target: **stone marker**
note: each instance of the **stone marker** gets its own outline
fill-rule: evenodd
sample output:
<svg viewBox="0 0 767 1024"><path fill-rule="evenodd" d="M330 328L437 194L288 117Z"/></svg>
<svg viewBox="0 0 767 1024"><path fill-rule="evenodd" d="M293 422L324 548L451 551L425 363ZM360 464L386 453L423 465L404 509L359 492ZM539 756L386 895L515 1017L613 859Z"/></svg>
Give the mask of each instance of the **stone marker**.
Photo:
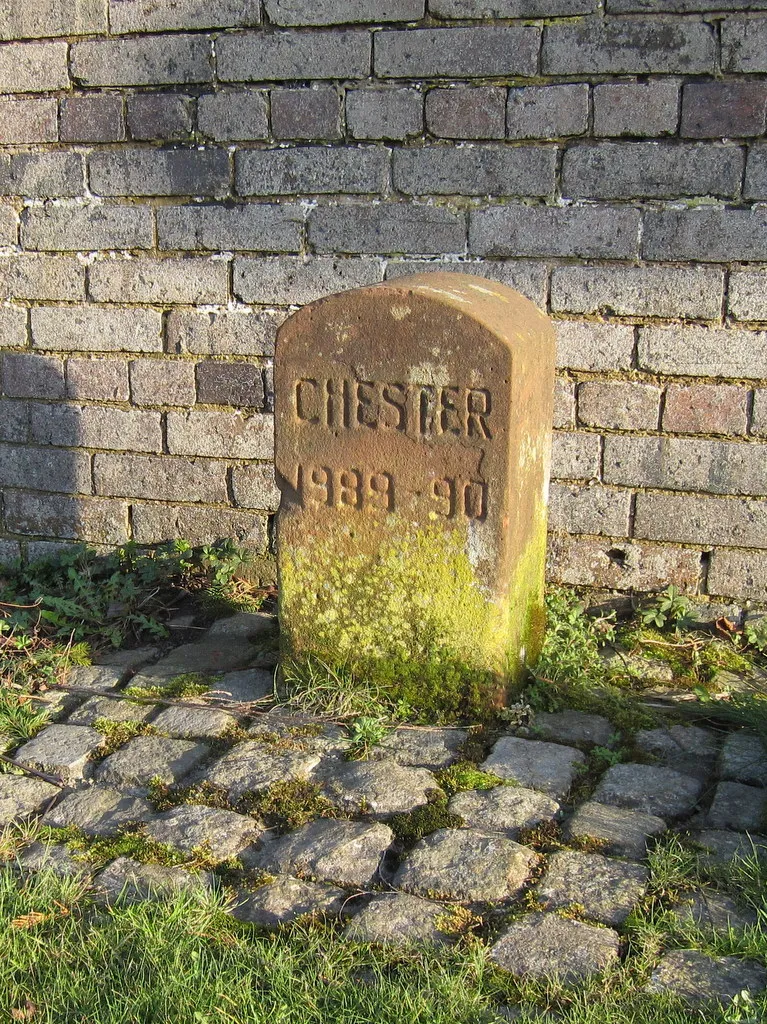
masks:
<svg viewBox="0 0 767 1024"><path fill-rule="evenodd" d="M331 665L343 664L429 711L437 709L446 679L456 697L451 709L471 713L503 702L508 686L539 653L543 620L543 588L554 355L553 331L545 316L519 294L498 283L456 274L427 274L341 293L312 303L293 315L279 330L275 363L276 469L281 495L278 536L281 628L287 657L300 661L312 655Z"/></svg>

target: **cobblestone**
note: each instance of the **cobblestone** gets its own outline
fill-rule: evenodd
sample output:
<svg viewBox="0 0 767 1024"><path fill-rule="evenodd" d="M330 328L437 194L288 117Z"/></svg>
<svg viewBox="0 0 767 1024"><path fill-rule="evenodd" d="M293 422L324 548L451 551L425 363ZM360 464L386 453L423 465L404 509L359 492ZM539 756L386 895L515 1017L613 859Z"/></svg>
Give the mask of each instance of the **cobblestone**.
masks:
<svg viewBox="0 0 767 1024"><path fill-rule="evenodd" d="M252 892L239 892L232 914L238 920L266 928L276 928L306 916L320 916L339 917L347 899L346 893L341 889L300 880L286 875L280 877Z"/></svg>
<svg viewBox="0 0 767 1024"><path fill-rule="evenodd" d="M495 745L490 755L481 765L482 769L522 786L540 790L555 798L564 796L572 784L578 766L585 763L585 757L582 752L568 746L512 737L502 737Z"/></svg>
<svg viewBox="0 0 767 1024"><path fill-rule="evenodd" d="M665 767L659 767L640 764L618 764L608 769L594 793L594 801L645 812L668 820L680 817L692 811L703 789L702 784L689 776Z"/></svg>
<svg viewBox="0 0 767 1024"><path fill-rule="evenodd" d="M599 854L590 854L568 851L556 852L549 860L547 869L536 890L537 895L546 910L564 910L575 905L582 907L584 915L589 919L613 926L620 926L645 893L649 876L647 869L638 865L610 859Z"/></svg>
<svg viewBox="0 0 767 1024"><path fill-rule="evenodd" d="M154 778L164 784L176 783L210 754L209 747L189 741L148 735L135 738L115 753L106 758L94 771L95 781L132 790L144 791Z"/></svg>
<svg viewBox="0 0 767 1024"><path fill-rule="evenodd" d="M89 788L69 793L52 809L43 816L43 824L53 828L68 828L73 826L90 835L101 836L111 836L127 826L148 821L154 815L151 806L143 799L110 788L93 786Z"/></svg>
<svg viewBox="0 0 767 1024"><path fill-rule="evenodd" d="M657 816L638 811L615 807L595 801L587 801L579 806L564 825L563 832L567 839L595 839L602 844L603 852L641 861L646 855L648 839L666 831L666 822Z"/></svg>
<svg viewBox="0 0 767 1024"><path fill-rule="evenodd" d="M355 915L344 931L344 937L350 941L397 945L418 944L445 944L455 939L445 929L445 923L450 911L440 904L411 895L399 893L383 893L375 895L363 909Z"/></svg>
<svg viewBox="0 0 767 1024"><path fill-rule="evenodd" d="M461 817L466 825L485 832L498 832L517 839L521 830L535 827L543 822L553 821L560 815L560 804L542 793L519 786L505 786L501 785L489 790L472 790L459 793L452 797L447 810Z"/></svg>
<svg viewBox="0 0 767 1024"><path fill-rule="evenodd" d="M572 983L602 970L618 957L618 935L609 928L600 928L577 921L564 919L554 914L532 914L511 926L490 949L490 959L501 968L523 979L557 977L563 981Z"/></svg>

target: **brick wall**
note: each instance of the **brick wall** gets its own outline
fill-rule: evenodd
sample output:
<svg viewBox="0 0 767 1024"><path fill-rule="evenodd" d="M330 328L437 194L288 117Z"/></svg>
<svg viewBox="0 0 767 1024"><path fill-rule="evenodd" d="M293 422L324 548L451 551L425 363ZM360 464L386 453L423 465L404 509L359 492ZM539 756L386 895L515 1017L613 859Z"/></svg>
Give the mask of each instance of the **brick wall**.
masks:
<svg viewBox="0 0 767 1024"><path fill-rule="evenodd" d="M199 542L228 534L264 550L277 497L272 475L271 360L275 330L290 308L334 290L443 266L498 278L521 290L556 320L559 342L550 577L598 588L647 590L673 582L713 598L767 604L767 0L428 0L350 0L27 0L0 5L0 388L0 557L39 554L59 540L150 543L181 534Z"/></svg>

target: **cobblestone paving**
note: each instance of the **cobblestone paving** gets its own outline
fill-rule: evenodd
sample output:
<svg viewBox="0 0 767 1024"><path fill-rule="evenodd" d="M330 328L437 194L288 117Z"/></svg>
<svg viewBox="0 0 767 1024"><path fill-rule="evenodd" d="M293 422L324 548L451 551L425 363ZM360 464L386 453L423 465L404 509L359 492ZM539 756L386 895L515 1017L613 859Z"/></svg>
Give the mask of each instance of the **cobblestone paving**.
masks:
<svg viewBox="0 0 767 1024"><path fill-rule="evenodd" d="M494 932L490 956L502 970L530 978L556 972L576 981L602 969L622 955L620 927L648 889L647 844L670 828L688 834L711 865L725 865L742 853L767 856L767 757L756 736L675 725L639 732L631 747L640 761L608 765L583 799L572 799L592 747L613 748L621 739L607 719L574 711L537 716L531 727L491 738L477 757L476 740L465 729L400 727L374 748L367 760L348 760L350 741L344 728L288 713L270 704L272 665L257 642L274 625L269 616L241 614L215 624L199 642L179 647L161 659L156 650L119 653L110 665L73 669L66 683L71 689L55 698L56 721L12 753L17 761L49 777L0 774L0 825L38 818L49 828L69 831L27 844L15 864L22 874L48 868L59 874L85 876L102 902L162 899L170 892L227 885L237 893L231 912L241 920L272 929L312 912L339 918L350 941L451 943L468 920L498 922L513 905L520 911ZM673 991L692 1003L705 999L725 1001L738 991L767 987L767 973L760 965L732 957L712 959L697 951L677 950L658 958L647 991ZM744 928L754 922L748 909L713 891L700 890L670 909L681 920L715 928ZM502 780L493 788L444 793L439 772L460 760L467 741L480 768ZM68 846L76 835L109 840L128 829L141 838L132 857L121 852L97 868ZM202 698L130 698L136 686L171 693L173 679L186 672L218 674ZM532 848L534 830L555 828L570 847L544 855ZM106 748L111 721L128 730L123 744ZM401 826L424 819L436 808L442 815L418 834ZM311 810L287 829L291 799ZM282 809L282 829L268 820Z"/></svg>

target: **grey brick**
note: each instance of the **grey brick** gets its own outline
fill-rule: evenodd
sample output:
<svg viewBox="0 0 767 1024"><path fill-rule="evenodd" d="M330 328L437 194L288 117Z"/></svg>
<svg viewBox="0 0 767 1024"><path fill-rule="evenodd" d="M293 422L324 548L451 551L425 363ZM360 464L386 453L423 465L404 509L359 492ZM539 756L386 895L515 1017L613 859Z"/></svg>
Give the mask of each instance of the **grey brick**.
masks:
<svg viewBox="0 0 767 1024"><path fill-rule="evenodd" d="M595 258L617 258L638 256L639 211L630 209L590 206L553 207L521 205L505 205L471 211L469 225L469 251L480 255L536 257L551 256Z"/></svg>
<svg viewBox="0 0 767 1024"><path fill-rule="evenodd" d="M137 543L148 544L171 540L183 537L195 545L208 544L217 540L232 539L241 544L261 550L265 548L267 540L266 521L264 516L248 512L223 508L203 508L192 506L169 506L157 504L133 504L133 538Z"/></svg>
<svg viewBox="0 0 767 1024"><path fill-rule="evenodd" d="M250 362L225 362L218 359L199 363L196 368L197 386L197 398L200 403L229 406L247 409L264 409L264 381L261 367Z"/></svg>
<svg viewBox="0 0 767 1024"><path fill-rule="evenodd" d="M747 163L744 190L744 199L767 199L767 145L759 145L750 147Z"/></svg>
<svg viewBox="0 0 767 1024"><path fill-rule="evenodd" d="M767 209L732 210L699 208L685 211L676 210L648 211L645 215L641 253L648 259L679 260L692 260L708 262L767 260Z"/></svg>
<svg viewBox="0 0 767 1024"><path fill-rule="evenodd" d="M442 207L399 203L387 204L320 207L309 212L308 234L311 247L317 252L402 253L442 254L462 252L465 248L465 215L454 213Z"/></svg>
<svg viewBox="0 0 767 1024"><path fill-rule="evenodd" d="M83 540L101 544L121 544L128 540L128 511L126 502L107 499L28 494L21 492L8 492L4 499L6 529L23 535L53 537L59 539Z"/></svg>
<svg viewBox="0 0 767 1024"><path fill-rule="evenodd" d="M148 207L90 204L86 206L37 206L24 209L21 219L21 242L26 249L65 251L91 251L99 249L146 249L154 246L152 212Z"/></svg>
<svg viewBox="0 0 767 1024"><path fill-rule="evenodd" d="M351 23L415 21L423 17L426 0L341 0L325 0L320 5L312 0L266 0L266 11L272 24L290 26L329 25Z"/></svg>
<svg viewBox="0 0 767 1024"><path fill-rule="evenodd" d="M0 403L0 442L22 443L28 440L28 406L26 402L4 399Z"/></svg>
<svg viewBox="0 0 767 1024"><path fill-rule="evenodd" d="M260 20L259 3L244 3L240 0L175 0L171 3L158 3L153 0L109 0L111 33L146 32L185 29L220 28L257 25Z"/></svg>
<svg viewBox="0 0 767 1024"><path fill-rule="evenodd" d="M91 479L90 456L84 453L31 447L3 447L0 451L0 486L68 493L90 494L92 490Z"/></svg>
<svg viewBox="0 0 767 1024"><path fill-rule="evenodd" d="M636 537L657 540L666 540L703 545L733 545L756 548L767 548L767 502L727 498L715 498L686 495L682 496L640 493L637 497L634 531Z"/></svg>
<svg viewBox="0 0 767 1024"><path fill-rule="evenodd" d="M250 464L235 468L232 477L235 502L240 507L270 511L276 511L280 501L280 493L275 480L274 467L270 464Z"/></svg>
<svg viewBox="0 0 767 1024"><path fill-rule="evenodd" d="M599 476L600 456L600 436L594 433L555 431L553 437L551 476L558 479L595 479Z"/></svg>
<svg viewBox="0 0 767 1024"><path fill-rule="evenodd" d="M10 0L0 12L0 39L16 39L61 36L73 36L107 31L108 26L105 0L47 0L43 3L35 2L21 3Z"/></svg>
<svg viewBox="0 0 767 1024"><path fill-rule="evenodd" d="M25 309L5 307L0 309L0 349L7 348L25 347L27 342L26 322L27 316Z"/></svg>
<svg viewBox="0 0 767 1024"><path fill-rule="evenodd" d="M381 261L330 257L322 258L286 257L282 258L252 258L234 259L234 292L242 301L281 305L302 305L334 292L376 283L384 279Z"/></svg>
<svg viewBox="0 0 767 1024"><path fill-rule="evenodd" d="M767 72L767 18L727 18L721 22L722 66L724 71L752 73ZM718 10L724 9L720 6Z"/></svg>
<svg viewBox="0 0 767 1024"><path fill-rule="evenodd" d="M55 98L34 98L0 97L0 144L26 144L58 141L58 121L57 102Z"/></svg>
<svg viewBox="0 0 767 1024"><path fill-rule="evenodd" d="M679 118L679 95L680 89L678 81L653 80L645 83L635 82L624 82L597 84L593 90L594 116L594 134L600 136L658 136L675 134Z"/></svg>
<svg viewBox="0 0 767 1024"><path fill-rule="evenodd" d="M625 370L631 367L634 344L634 328L628 326L589 322L553 321L557 339L557 367L581 370Z"/></svg>
<svg viewBox="0 0 767 1024"><path fill-rule="evenodd" d="M730 314L739 320L767 321L767 270L754 270L752 271L735 271L731 274L728 292L728 305Z"/></svg>
<svg viewBox="0 0 767 1024"><path fill-rule="evenodd" d="M732 435L745 434L747 426L747 406L749 391L746 387L704 384L670 385L667 389L662 424L663 432L698 433Z"/></svg>
<svg viewBox="0 0 767 1024"><path fill-rule="evenodd" d="M759 389L755 391L754 398L753 416L752 429L755 434L762 436L767 435L767 389Z"/></svg>
<svg viewBox="0 0 767 1024"><path fill-rule="evenodd" d="M605 437L604 462L604 480L608 483L676 490L701 491L717 494L767 495L767 448L763 444L660 437L627 437L614 435Z"/></svg>
<svg viewBox="0 0 767 1024"><path fill-rule="evenodd" d="M401 140L422 134L424 124L423 95L419 90L412 88L366 88L349 90L346 94L346 117L348 129L354 139L390 139Z"/></svg>
<svg viewBox="0 0 767 1024"><path fill-rule="evenodd" d="M574 534L586 534L622 537L628 535L631 492L595 486L578 486L553 482L551 486L549 500L549 529Z"/></svg>
<svg viewBox="0 0 767 1024"><path fill-rule="evenodd" d="M562 191L567 197L621 199L716 195L724 197L734 197L739 193L743 170L744 155L739 147L714 144L682 143L673 145L650 142L605 142L592 145L576 145L566 151L563 164Z"/></svg>
<svg viewBox="0 0 767 1024"><path fill-rule="evenodd" d="M85 93L62 97L60 105L60 137L62 142L102 142L121 141L126 138L122 96L114 93L92 94Z"/></svg>
<svg viewBox="0 0 767 1024"><path fill-rule="evenodd" d="M558 429L575 429L575 386L571 380L557 376L554 380L554 397L553 428Z"/></svg>
<svg viewBox="0 0 767 1024"><path fill-rule="evenodd" d="M15 246L17 242L17 237L18 217L16 211L12 205L0 203L0 245L5 246Z"/></svg>
<svg viewBox="0 0 767 1024"><path fill-rule="evenodd" d="M69 83L67 60L67 42L22 43L16 42L0 45L0 93L10 93L45 92L68 87ZM2 24L0 24L0 34L2 34Z"/></svg>
<svg viewBox="0 0 767 1024"><path fill-rule="evenodd" d="M225 261L202 258L169 258L161 259L143 257L132 260L104 260L94 263L90 268L89 282L91 294L97 301L145 303L213 303L226 302L228 295L228 265Z"/></svg>
<svg viewBox="0 0 767 1024"><path fill-rule="evenodd" d="M42 152L0 156L0 195L22 196L40 199L81 196L84 191L84 178L82 157L78 154L61 152Z"/></svg>
<svg viewBox="0 0 767 1024"><path fill-rule="evenodd" d="M0 294L3 298L50 301L81 301L85 299L85 268L76 258L20 253L0 257Z"/></svg>
<svg viewBox="0 0 767 1024"><path fill-rule="evenodd" d="M207 196L222 197L227 194L229 185L229 162L227 153L219 150L177 149L168 150L129 148L120 151L95 153L89 157L90 181L92 192L105 196Z"/></svg>
<svg viewBox="0 0 767 1024"><path fill-rule="evenodd" d="M145 406L173 405L186 407L195 403L195 370L193 362L165 359L141 359L130 362L130 376L131 396L134 404Z"/></svg>
<svg viewBox="0 0 767 1024"><path fill-rule="evenodd" d="M511 88L508 95L507 114L507 136L513 139L546 139L585 134L588 128L589 102L589 86L585 83Z"/></svg>
<svg viewBox="0 0 767 1024"><path fill-rule="evenodd" d="M236 190L241 195L280 195L338 193L379 193L387 187L389 150L375 147L356 147L348 149L338 149L322 147L298 147L287 149L237 151L235 166Z"/></svg>
<svg viewBox="0 0 767 1024"><path fill-rule="evenodd" d="M720 82L689 82L684 85L680 134L685 137L696 138L736 138L763 135L767 116L767 83L755 81Z"/></svg>
<svg viewBox="0 0 767 1024"><path fill-rule="evenodd" d="M320 31L310 33L289 32L230 34L220 35L216 43L218 78L223 81L261 81L365 78L369 75L371 46L370 35L367 31Z"/></svg>
<svg viewBox="0 0 767 1024"><path fill-rule="evenodd" d="M699 586L700 568L700 556L697 551L647 542L641 544L628 541L601 540L557 534L550 537L547 577L552 581L573 586L583 586L625 591L646 591L659 590L667 586L671 578L683 592L695 592Z"/></svg>
<svg viewBox="0 0 767 1024"><path fill-rule="evenodd" d="M554 147L509 147L486 145L468 145L463 147L432 146L394 150L393 159L393 181L396 188L410 195L440 195L447 194L545 197L554 194L556 154Z"/></svg>
<svg viewBox="0 0 767 1024"><path fill-rule="evenodd" d="M34 353L6 353L2 359L2 370L3 394L10 397L23 398L61 398L65 397L64 365L62 359L44 356Z"/></svg>
<svg viewBox="0 0 767 1024"><path fill-rule="evenodd" d="M659 6L665 11L685 14L693 12L741 10L746 6L750 9L755 10L767 7L767 0L749 0L746 5L740 0L662 0L662 5L656 0L606 0L606 6L609 13L642 12L657 13Z"/></svg>
<svg viewBox="0 0 767 1024"><path fill-rule="evenodd" d="M207 37L182 35L174 36L161 35L122 39L104 39L75 43L71 47L71 65L73 78L80 84L86 86L133 86L208 82L212 80L211 42Z"/></svg>
<svg viewBox="0 0 767 1024"><path fill-rule="evenodd" d="M642 327L639 332L638 360L641 368L655 373L734 378L767 378L767 332L689 326L677 327Z"/></svg>
<svg viewBox="0 0 767 1024"><path fill-rule="evenodd" d="M492 261L417 260L388 260L384 277L388 280L409 274L439 272L465 273L500 282L520 292L540 307L545 308L546 303L547 269L543 264L520 260Z"/></svg>
<svg viewBox="0 0 767 1024"><path fill-rule="evenodd" d="M177 412L167 413L168 450L173 454L208 456L213 458L264 459L273 457L273 416L262 413L247 415L238 412L190 411L185 413Z"/></svg>
<svg viewBox="0 0 767 1024"><path fill-rule="evenodd" d="M505 126L506 88L493 86L477 87L457 87L432 89L426 94L425 109L426 125L431 134L442 138L465 139L501 139L505 137Z"/></svg>
<svg viewBox="0 0 767 1024"><path fill-rule="evenodd" d="M604 20L598 16L573 22L548 24L544 30L542 53L542 69L544 74L581 74L714 73L716 66L716 45L712 27L696 20L674 21L648 21L637 19Z"/></svg>
<svg viewBox="0 0 767 1024"><path fill-rule="evenodd" d="M229 312L207 313L184 311L174 311L169 314L167 325L168 344L170 351L212 355L273 355L277 327L286 319L284 314L272 311L256 312L238 310Z"/></svg>
<svg viewBox="0 0 767 1024"><path fill-rule="evenodd" d="M383 78L482 77L514 75L531 76L537 73L540 28L525 26L477 26L462 28L414 29L383 31L375 34L374 55L375 74Z"/></svg>
<svg viewBox="0 0 767 1024"><path fill-rule="evenodd" d="M217 141L265 139L269 136L267 90L243 90L227 89L199 97L198 103L198 127L200 132Z"/></svg>
<svg viewBox="0 0 767 1024"><path fill-rule="evenodd" d="M754 552L718 550L714 552L708 575L708 588L710 593L723 596L750 599L763 604L767 601L767 554Z"/></svg>
<svg viewBox="0 0 767 1024"><path fill-rule="evenodd" d="M116 454L94 455L94 478L96 494L108 496L153 499L160 497L164 501L227 502L226 464L220 461L187 459L167 456L151 456Z"/></svg>
<svg viewBox="0 0 767 1024"><path fill-rule="evenodd" d="M140 93L128 97L128 124L132 138L138 140L163 141L187 139L191 133L193 125L193 107L194 101L192 97L178 94L152 93Z"/></svg>
<svg viewBox="0 0 767 1024"><path fill-rule="evenodd" d="M333 87L326 84L307 88L295 88L273 89L271 95L272 134L277 139L318 140L332 140L341 138L340 119L340 97L338 91Z"/></svg>
<svg viewBox="0 0 767 1024"><path fill-rule="evenodd" d="M123 359L107 359L69 358L66 367L67 396L71 399L98 401L114 401L125 402L129 400L128 367L127 361Z"/></svg>
<svg viewBox="0 0 767 1024"><path fill-rule="evenodd" d="M563 16L568 17L590 13L598 8L598 0L429 0L429 12L434 16L447 19L490 18L527 18Z"/></svg>
<svg viewBox="0 0 767 1024"><path fill-rule="evenodd" d="M159 249L210 250L246 250L266 252L299 252L301 245L301 238L304 215L302 208L295 204L251 204L234 206L194 205L159 208L157 215Z"/></svg>
<svg viewBox="0 0 767 1024"><path fill-rule="evenodd" d="M160 313L152 310L107 309L83 306L75 307L44 307L33 309L31 315L33 345L37 348L59 351L162 351L162 317Z"/></svg>
<svg viewBox="0 0 767 1024"><path fill-rule="evenodd" d="M625 316L686 317L697 319L719 319L723 293L723 273L712 268L630 267L569 267L554 268L551 284L551 308L555 311L582 313L605 312Z"/></svg>
<svg viewBox="0 0 767 1024"><path fill-rule="evenodd" d="M634 430L656 430L659 426L660 401L662 389L653 385L626 381L589 381L578 385L578 420L582 425L611 429Z"/></svg>
<svg viewBox="0 0 767 1024"><path fill-rule="evenodd" d="M30 435L33 441L49 445L146 452L158 452L162 450L161 414L156 412L117 409L113 407L34 404L30 410Z"/></svg>
<svg viewBox="0 0 767 1024"><path fill-rule="evenodd" d="M21 550L18 542L5 540L0 540L0 565L8 565L20 559L21 555Z"/></svg>

